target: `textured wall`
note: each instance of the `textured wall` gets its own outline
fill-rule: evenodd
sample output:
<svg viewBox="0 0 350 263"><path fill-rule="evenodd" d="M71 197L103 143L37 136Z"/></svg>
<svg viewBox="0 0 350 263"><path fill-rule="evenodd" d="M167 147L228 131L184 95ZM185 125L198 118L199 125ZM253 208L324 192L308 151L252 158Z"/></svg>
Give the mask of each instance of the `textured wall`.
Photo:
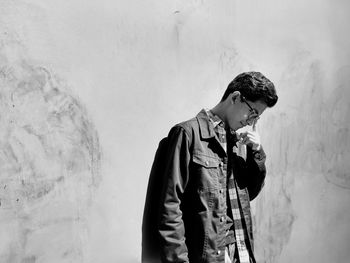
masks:
<svg viewBox="0 0 350 263"><path fill-rule="evenodd" d="M193 117L202 107L212 107L217 103L230 80L241 71L260 70L276 83L280 99L275 108L266 111L258 125L268 157L268 177L262 194L253 202L257 256L260 263L318 262L347 262L350 255L350 199L349 150L350 110L349 101L350 51L348 2L339 0L236 1L192 0L188 1L94 0L55 1L51 0L0 0L0 261L13 263L66 262L139 262L141 218L148 175L158 142L174 123Z"/></svg>

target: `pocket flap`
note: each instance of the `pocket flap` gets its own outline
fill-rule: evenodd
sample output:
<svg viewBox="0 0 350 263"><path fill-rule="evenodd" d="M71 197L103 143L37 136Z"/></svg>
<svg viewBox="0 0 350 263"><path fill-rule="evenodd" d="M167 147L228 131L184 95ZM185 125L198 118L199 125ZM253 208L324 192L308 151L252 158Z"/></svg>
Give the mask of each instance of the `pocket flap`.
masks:
<svg viewBox="0 0 350 263"><path fill-rule="evenodd" d="M219 166L220 162L218 159L203 155L195 154L193 156L193 162L198 164L207 168L217 168Z"/></svg>

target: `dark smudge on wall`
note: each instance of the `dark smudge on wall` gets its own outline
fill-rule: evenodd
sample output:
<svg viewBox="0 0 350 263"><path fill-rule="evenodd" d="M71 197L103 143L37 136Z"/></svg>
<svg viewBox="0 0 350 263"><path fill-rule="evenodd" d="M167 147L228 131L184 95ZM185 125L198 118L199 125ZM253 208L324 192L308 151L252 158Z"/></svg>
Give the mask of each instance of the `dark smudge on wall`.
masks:
<svg viewBox="0 0 350 263"><path fill-rule="evenodd" d="M83 255L83 245L86 240L87 230L87 212L95 190L101 180L100 169L101 152L97 133L85 109L78 99L71 95L66 84L43 67L34 67L22 59L15 60L7 58L0 50L0 146L0 221L3 236L0 257L0 262L35 262L40 259L40 262L48 262L50 258L59 258L63 262L81 262Z"/></svg>

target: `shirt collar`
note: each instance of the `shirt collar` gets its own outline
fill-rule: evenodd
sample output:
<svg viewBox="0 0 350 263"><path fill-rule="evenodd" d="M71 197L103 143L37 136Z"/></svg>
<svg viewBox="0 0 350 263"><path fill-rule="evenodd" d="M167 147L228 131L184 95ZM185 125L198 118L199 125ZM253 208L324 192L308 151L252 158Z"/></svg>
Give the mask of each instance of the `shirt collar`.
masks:
<svg viewBox="0 0 350 263"><path fill-rule="evenodd" d="M213 125L214 129L218 126L223 127L221 128L225 129L225 124L220 117L214 114L211 110L207 109L205 109L205 111L209 119Z"/></svg>
<svg viewBox="0 0 350 263"><path fill-rule="evenodd" d="M215 133L213 125L209 120L209 118L204 108L197 114L196 118L198 122L201 138L206 139L215 137Z"/></svg>
<svg viewBox="0 0 350 263"><path fill-rule="evenodd" d="M214 127L215 127L221 123L225 129L225 124L218 116L213 114L214 118L214 122L211 121L206 110L202 109L197 115L196 117L199 125L201 135L203 139L207 139L210 138L215 137L215 132ZM235 142L238 139L235 131L231 130L231 135L235 138Z"/></svg>

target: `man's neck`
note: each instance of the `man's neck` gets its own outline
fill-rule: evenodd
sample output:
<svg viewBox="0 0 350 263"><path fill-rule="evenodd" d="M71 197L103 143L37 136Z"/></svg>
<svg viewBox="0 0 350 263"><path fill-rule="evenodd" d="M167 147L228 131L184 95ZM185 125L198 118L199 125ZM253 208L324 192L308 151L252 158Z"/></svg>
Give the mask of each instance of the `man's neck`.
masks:
<svg viewBox="0 0 350 263"><path fill-rule="evenodd" d="M211 109L211 112L216 115L226 124L226 117L224 107L225 106L221 103L220 103L215 106L215 107Z"/></svg>

